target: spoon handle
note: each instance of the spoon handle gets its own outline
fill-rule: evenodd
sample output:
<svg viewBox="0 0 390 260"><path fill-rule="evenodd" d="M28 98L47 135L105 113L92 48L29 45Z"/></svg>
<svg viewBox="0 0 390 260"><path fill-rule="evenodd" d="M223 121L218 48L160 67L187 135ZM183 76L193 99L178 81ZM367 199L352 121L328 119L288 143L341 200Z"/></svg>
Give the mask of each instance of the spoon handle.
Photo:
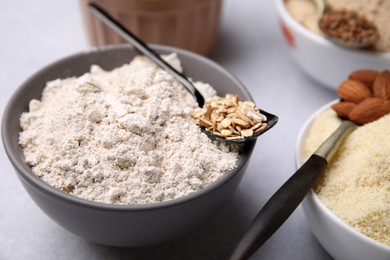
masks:
<svg viewBox="0 0 390 260"><path fill-rule="evenodd" d="M279 189L268 201L263 207L251 224L230 258L231 260L246 259L250 257L285 221L292 213L301 202L314 184L320 175L326 168L328 164L324 158L314 154L306 162L289 180L282 185Z"/></svg>
<svg viewBox="0 0 390 260"><path fill-rule="evenodd" d="M133 47L146 56L154 62L159 66L165 70L178 80L196 99L200 107L203 107L204 103L204 99L200 92L193 85L186 76L179 72L168 63L161 58L159 54L154 51L153 49L149 48L147 44L137 37L126 28L118 21L115 19L99 6L93 3L90 3L89 6L91 12L100 20L120 35L124 39L130 43Z"/></svg>
<svg viewBox="0 0 390 260"><path fill-rule="evenodd" d="M249 227L230 258L231 260L246 259L250 257L287 219L298 206L319 178L326 168L334 153L348 134L356 128L355 124L348 121L344 121L336 130L317 150L278 190L268 201L253 220Z"/></svg>
<svg viewBox="0 0 390 260"><path fill-rule="evenodd" d="M321 17L324 13L326 9L326 7L325 0L314 0L315 6L316 4L317 12L318 17Z"/></svg>

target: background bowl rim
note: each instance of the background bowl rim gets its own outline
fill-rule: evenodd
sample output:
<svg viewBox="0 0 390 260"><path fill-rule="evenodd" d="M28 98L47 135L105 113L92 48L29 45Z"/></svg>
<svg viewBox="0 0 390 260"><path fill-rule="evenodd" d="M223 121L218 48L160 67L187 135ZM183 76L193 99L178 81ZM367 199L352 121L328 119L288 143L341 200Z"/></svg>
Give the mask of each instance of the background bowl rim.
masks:
<svg viewBox="0 0 390 260"><path fill-rule="evenodd" d="M287 9L285 5L285 0L276 0L275 4L280 17L284 21L285 21L297 31L304 36L309 39L324 47L329 48L345 51L345 52L350 54L363 56L367 58L380 58L385 60L390 59L390 51L385 51L379 52L371 51L357 50L339 47L338 45L332 43L321 36L316 34L308 29L302 25L295 19L291 16Z"/></svg>
<svg viewBox="0 0 390 260"><path fill-rule="evenodd" d="M1 131L3 146L5 151L19 178L32 186L33 188L62 200L85 207L108 211L152 211L188 203L201 198L205 196L209 193L220 188L231 179L235 177L250 160L250 156L254 149L257 140L252 141L246 145L247 159L240 165L236 168L227 172L215 181L200 190L191 193L185 196L166 201L146 204L115 204L92 201L75 196L64 192L54 187L42 180L36 175L32 171L24 161L19 161L18 156L14 154L13 147L7 128L9 119L11 116L11 106L17 98L29 84L31 80L52 67L70 60L79 58L100 52L113 51L121 51L132 47L127 44L114 44L100 47L94 47L59 58L44 66L34 72L17 87L7 102L2 117ZM178 48L164 45L154 44L149 45L158 52L176 52L179 57L181 53L193 59L196 59L221 71L228 76L232 81L236 83L240 90L253 100L252 96L243 84L229 71L210 59L196 53Z"/></svg>
<svg viewBox="0 0 390 260"><path fill-rule="evenodd" d="M337 226L346 231L350 236L354 236L358 238L368 244L390 253L390 247L378 241L373 239L358 231L351 226L346 223L337 216L324 204L316 193L311 189L307 195L314 202L316 206L324 216ZM338 102L338 99L335 99L318 108L314 113L310 115L303 125L299 132L297 142L296 141L295 161L297 169L302 165L302 146L304 137L312 124L315 117L322 112L330 108L331 105Z"/></svg>

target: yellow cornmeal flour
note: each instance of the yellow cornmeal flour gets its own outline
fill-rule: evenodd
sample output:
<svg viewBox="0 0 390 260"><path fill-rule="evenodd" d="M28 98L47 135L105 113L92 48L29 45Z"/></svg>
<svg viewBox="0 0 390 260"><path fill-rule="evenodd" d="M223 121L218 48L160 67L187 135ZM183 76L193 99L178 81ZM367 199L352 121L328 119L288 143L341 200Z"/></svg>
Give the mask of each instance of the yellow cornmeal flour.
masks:
<svg viewBox="0 0 390 260"><path fill-rule="evenodd" d="M315 191L323 203L341 219L360 232L382 243L390 246L390 114L376 121L358 128L350 134L340 148L315 189ZM340 121L333 110L329 109L319 114L313 122L303 143L303 159L306 160L316 149L339 125Z"/></svg>

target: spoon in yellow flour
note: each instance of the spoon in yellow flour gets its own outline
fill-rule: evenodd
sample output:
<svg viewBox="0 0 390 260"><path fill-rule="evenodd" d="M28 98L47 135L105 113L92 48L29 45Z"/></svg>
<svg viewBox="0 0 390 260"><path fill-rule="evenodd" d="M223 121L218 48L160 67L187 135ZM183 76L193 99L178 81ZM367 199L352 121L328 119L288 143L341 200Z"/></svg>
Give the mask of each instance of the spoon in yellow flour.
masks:
<svg viewBox="0 0 390 260"><path fill-rule="evenodd" d="M314 153L276 192L266 203L251 223L246 232L231 256L230 260L244 259L248 258L271 237L274 232L282 225L298 206L319 179L331 161L340 146L348 135L357 128L358 125L364 125L374 121L390 113L390 97L387 92L390 81L390 72L386 71L379 72L372 81L372 90L361 81L357 79L357 74L363 71L356 71L348 76L356 79L344 81L339 87L338 91L341 101L331 106L340 118L344 119L340 125L320 146ZM366 86L368 93L364 94L362 85ZM364 80L367 80L367 71L366 73ZM355 96L350 94L355 92Z"/></svg>
<svg viewBox="0 0 390 260"><path fill-rule="evenodd" d="M251 223L230 257L230 260L248 259L253 254L264 244L295 210L318 180L327 167L336 152L344 140L358 125L345 119L335 131L293 175L283 184L265 204Z"/></svg>
<svg viewBox="0 0 390 260"><path fill-rule="evenodd" d="M346 10L331 10L329 6L327 5L325 0L313 0L316 6L319 19L318 24L320 30L330 41L343 47L360 49L370 47L379 39L379 35L377 27L371 22L364 17L352 11Z"/></svg>
<svg viewBox="0 0 390 260"><path fill-rule="evenodd" d="M89 6L91 12L99 19L120 35L123 38L130 43L136 49L169 73L185 87L193 96L196 100L200 108L204 106L207 113L210 101L205 104L205 100L201 93L197 90L190 80L184 75L175 69L160 57L160 55L150 48L140 39L133 34L118 21L111 16L104 10L96 4L90 3ZM246 131L241 135L234 138L229 138L232 136L225 137L225 135L215 131L211 131L203 125L200 124L201 130L213 140L217 140L223 142L238 143L242 143L254 140L255 139L273 127L278 122L278 117L263 110L262 109L261 116L265 119L261 122L262 126L252 130L252 134L246 134L251 131ZM248 115L241 115L243 119L248 119ZM227 129L222 129L227 131L222 133L229 133ZM258 117L254 117L253 120L257 120ZM254 127L258 126L255 121ZM229 131L233 132L233 128ZM231 123L235 125L235 122ZM241 121L235 120L239 122Z"/></svg>

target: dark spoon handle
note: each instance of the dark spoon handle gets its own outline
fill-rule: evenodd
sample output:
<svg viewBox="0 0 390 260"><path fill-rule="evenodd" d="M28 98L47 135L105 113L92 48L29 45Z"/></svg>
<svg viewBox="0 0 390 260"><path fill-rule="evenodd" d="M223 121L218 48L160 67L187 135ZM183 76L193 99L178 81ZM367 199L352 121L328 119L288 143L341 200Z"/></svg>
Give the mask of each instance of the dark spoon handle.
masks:
<svg viewBox="0 0 390 260"><path fill-rule="evenodd" d="M230 260L245 259L250 257L286 220L298 206L322 174L340 146L348 135L357 127L357 125L345 119L340 125L320 146L314 153L278 190L268 201L260 211L250 225L240 242L231 256Z"/></svg>
<svg viewBox="0 0 390 260"><path fill-rule="evenodd" d="M323 157L313 154L302 166L296 173L292 175L288 181L284 183L274 195L270 198L252 222L230 258L231 260L246 259L250 257L288 218L301 202L310 190L326 168L328 163Z"/></svg>
<svg viewBox="0 0 390 260"><path fill-rule="evenodd" d="M100 20L120 35L124 39L130 43L134 48L146 56L168 72L187 88L197 101L199 106L202 107L204 104L204 99L201 94L189 80L186 76L179 72L168 63L161 58L159 54L152 49L148 47L148 45L122 25L119 21L114 18L101 7L94 3L90 3L89 6L90 11Z"/></svg>

